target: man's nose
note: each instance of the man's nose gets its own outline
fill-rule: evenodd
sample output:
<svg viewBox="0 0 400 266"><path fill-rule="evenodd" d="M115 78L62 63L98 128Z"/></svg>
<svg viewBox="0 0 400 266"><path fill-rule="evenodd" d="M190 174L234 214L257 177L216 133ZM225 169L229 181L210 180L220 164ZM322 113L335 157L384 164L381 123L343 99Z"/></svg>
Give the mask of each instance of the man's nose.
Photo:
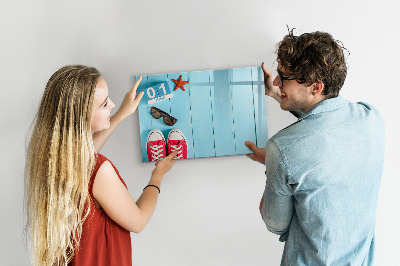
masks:
<svg viewBox="0 0 400 266"><path fill-rule="evenodd" d="M281 83L279 75L277 75L273 81L273 85L276 86L280 87L281 85Z"/></svg>

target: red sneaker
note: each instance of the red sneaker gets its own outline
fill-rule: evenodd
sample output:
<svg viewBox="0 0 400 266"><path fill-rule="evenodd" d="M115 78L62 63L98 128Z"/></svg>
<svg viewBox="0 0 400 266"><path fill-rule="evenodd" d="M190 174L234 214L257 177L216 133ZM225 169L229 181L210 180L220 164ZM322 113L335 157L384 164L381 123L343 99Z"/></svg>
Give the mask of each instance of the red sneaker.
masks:
<svg viewBox="0 0 400 266"><path fill-rule="evenodd" d="M151 130L148 136L146 145L148 158L150 162L160 160L166 157L166 154L165 139L161 131L157 129L153 129L155 130Z"/></svg>
<svg viewBox="0 0 400 266"><path fill-rule="evenodd" d="M176 129L172 129L169 134L168 137L167 141L168 149L168 154L170 154L175 151L178 151L178 154L173 158L176 159L187 159L187 155L188 151L186 138L185 137L181 130Z"/></svg>

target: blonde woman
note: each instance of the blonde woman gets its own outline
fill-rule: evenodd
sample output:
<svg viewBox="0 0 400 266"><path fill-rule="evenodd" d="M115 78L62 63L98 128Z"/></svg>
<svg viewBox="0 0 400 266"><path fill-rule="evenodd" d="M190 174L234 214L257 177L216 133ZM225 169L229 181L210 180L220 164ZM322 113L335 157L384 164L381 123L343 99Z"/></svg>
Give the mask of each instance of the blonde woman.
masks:
<svg viewBox="0 0 400 266"><path fill-rule="evenodd" d="M149 182L136 202L131 197L122 178L113 164L105 157L98 153L109 137L122 120L134 113L144 93L135 94L141 78L134 85L124 98L119 110L110 118L110 112L115 106L109 97L107 84L95 68L77 65L63 67L53 74L47 84L35 119L32 133L27 151L25 186L27 214L27 225L30 235L33 265L132 265L132 257L130 232L138 233L142 231L153 214L157 201L163 176L170 170L174 163L175 152L157 163Z"/></svg>

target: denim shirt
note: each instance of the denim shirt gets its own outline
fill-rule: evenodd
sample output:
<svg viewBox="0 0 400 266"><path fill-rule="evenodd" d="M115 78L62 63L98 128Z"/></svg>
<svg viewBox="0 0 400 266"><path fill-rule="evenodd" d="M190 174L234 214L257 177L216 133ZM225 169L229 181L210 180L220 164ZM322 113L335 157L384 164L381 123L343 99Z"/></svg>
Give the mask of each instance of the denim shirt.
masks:
<svg viewBox="0 0 400 266"><path fill-rule="evenodd" d="M373 265L375 240L375 222L378 192L383 169L384 147L384 125L381 116L373 106L365 103L352 103L339 96L321 102L300 116L297 122L282 130L267 141L266 148L266 174L267 178L261 215L267 227L271 232L280 235L280 241L285 241L285 245L281 265Z"/></svg>

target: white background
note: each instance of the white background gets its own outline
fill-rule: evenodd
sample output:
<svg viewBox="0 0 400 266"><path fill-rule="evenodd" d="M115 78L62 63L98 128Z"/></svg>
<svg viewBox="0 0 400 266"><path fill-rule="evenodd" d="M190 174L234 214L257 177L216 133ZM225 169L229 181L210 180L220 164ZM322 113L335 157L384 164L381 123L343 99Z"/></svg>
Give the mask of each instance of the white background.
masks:
<svg viewBox="0 0 400 266"><path fill-rule="evenodd" d="M399 52L399 4L396 0L368 1L264 1L249 0L157 1L52 1L38 0L34 1L2 1L0 5L1 145L1 171L0 200L1 212L0 265L29 265L29 255L22 236L25 217L23 207L23 171L25 160L25 139L46 83L51 74L63 65L77 63L95 66L101 71L109 86L111 99L119 105L127 90L132 87L134 75L257 66L264 60L269 68L275 69L275 45L287 33L286 24L299 29L298 33L320 30L329 32L351 52L348 62L348 77L340 94L352 101L365 101L377 106L386 122L386 156L378 206L376 233L378 265L398 265L399 213L399 142L398 115L400 59ZM145 230L138 235L132 234L133 250L133 265L141 266L168 265L279 265L283 247L276 236L266 230L258 211L258 205L264 189L264 167L243 156L222 157L178 161L164 180L156 212ZM138 115L136 114L123 122L102 150L117 166L133 197L137 198L148 181L153 167L153 163L141 163ZM270 136L294 121L291 115L280 110L276 102L266 98Z"/></svg>

